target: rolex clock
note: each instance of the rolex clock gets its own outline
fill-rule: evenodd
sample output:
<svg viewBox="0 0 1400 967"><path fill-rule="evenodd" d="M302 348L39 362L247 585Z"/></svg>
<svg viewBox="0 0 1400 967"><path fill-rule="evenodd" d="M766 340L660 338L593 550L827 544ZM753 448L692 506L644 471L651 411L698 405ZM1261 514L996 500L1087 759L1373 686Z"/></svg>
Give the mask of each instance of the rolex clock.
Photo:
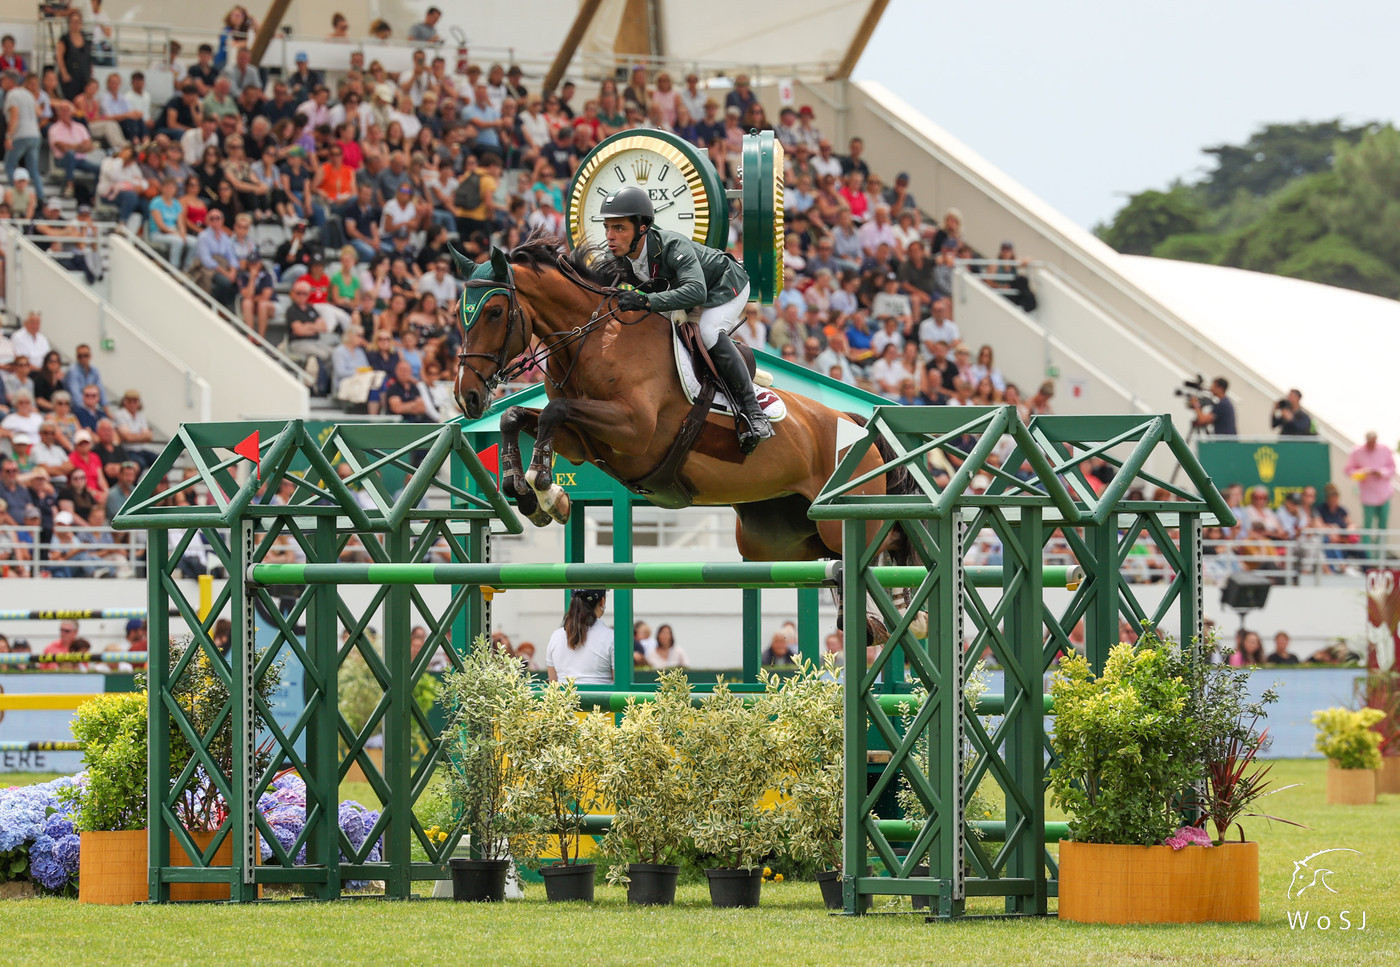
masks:
<svg viewBox="0 0 1400 967"><path fill-rule="evenodd" d="M601 243L604 239L600 207L609 195L629 185L646 191L652 202L657 226L683 234L700 243L722 249L728 248L728 202L723 185L703 151L676 135L659 130L635 129L613 135L596 145L582 161L570 185L567 204L570 242L576 247L587 241Z"/></svg>

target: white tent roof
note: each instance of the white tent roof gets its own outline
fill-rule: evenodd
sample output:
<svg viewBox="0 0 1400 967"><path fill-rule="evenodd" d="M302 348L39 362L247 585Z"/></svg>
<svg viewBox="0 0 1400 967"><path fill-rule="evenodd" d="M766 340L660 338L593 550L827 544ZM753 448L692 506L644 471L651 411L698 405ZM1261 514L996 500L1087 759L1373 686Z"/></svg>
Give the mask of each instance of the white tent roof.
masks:
<svg viewBox="0 0 1400 967"><path fill-rule="evenodd" d="M1400 440L1400 407L1395 406L1392 392L1400 359L1400 302L1330 286L1231 268L1146 257L1124 256L1122 271L1275 385L1300 389L1304 408L1358 442L1368 430L1378 431L1381 441L1393 446Z"/></svg>

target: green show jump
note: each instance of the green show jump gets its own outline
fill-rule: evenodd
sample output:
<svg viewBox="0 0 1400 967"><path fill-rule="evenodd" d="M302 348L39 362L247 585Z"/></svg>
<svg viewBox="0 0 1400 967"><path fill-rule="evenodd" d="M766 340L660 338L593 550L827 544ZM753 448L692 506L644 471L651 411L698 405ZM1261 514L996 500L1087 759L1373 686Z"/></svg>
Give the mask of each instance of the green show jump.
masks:
<svg viewBox="0 0 1400 967"><path fill-rule="evenodd" d="M435 564L407 563L371 564L252 564L247 571L249 581L265 586L294 586L322 584L407 585L449 585L491 587L501 589L564 589L602 587L613 589L794 588L834 588L840 586L843 565L837 561L707 563L688 562L519 564L451 563ZM916 566L888 566L873 568L874 577L886 588L918 587L928 576L927 568ZM1045 567L1044 586L1076 589L1084 574L1078 566ZM966 582L977 587L998 587L1004 581L1001 567L978 567L965 569Z"/></svg>

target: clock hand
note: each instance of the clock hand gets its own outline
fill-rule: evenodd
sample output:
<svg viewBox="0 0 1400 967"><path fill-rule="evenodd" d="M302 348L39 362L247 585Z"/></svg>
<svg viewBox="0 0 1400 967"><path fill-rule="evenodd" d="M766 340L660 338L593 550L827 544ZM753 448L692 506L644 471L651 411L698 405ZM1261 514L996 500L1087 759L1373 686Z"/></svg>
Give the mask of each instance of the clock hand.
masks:
<svg viewBox="0 0 1400 967"><path fill-rule="evenodd" d="M671 207L672 207L677 203L674 201L670 201L663 205L654 209L654 214L658 214L666 210Z"/></svg>

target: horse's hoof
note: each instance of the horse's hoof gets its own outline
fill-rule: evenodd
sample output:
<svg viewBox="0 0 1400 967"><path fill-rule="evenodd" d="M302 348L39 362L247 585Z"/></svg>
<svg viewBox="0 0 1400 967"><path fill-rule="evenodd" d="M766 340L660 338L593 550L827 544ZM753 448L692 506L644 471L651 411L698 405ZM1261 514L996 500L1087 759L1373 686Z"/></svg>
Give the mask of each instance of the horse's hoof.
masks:
<svg viewBox="0 0 1400 967"><path fill-rule="evenodd" d="M570 512L571 502L563 488L557 485L552 485L546 493L541 497L541 505L551 518L557 523L564 524L568 522Z"/></svg>
<svg viewBox="0 0 1400 967"><path fill-rule="evenodd" d="M543 509L536 509L534 512L526 514L528 520L537 527L545 527L556 521L554 517Z"/></svg>

